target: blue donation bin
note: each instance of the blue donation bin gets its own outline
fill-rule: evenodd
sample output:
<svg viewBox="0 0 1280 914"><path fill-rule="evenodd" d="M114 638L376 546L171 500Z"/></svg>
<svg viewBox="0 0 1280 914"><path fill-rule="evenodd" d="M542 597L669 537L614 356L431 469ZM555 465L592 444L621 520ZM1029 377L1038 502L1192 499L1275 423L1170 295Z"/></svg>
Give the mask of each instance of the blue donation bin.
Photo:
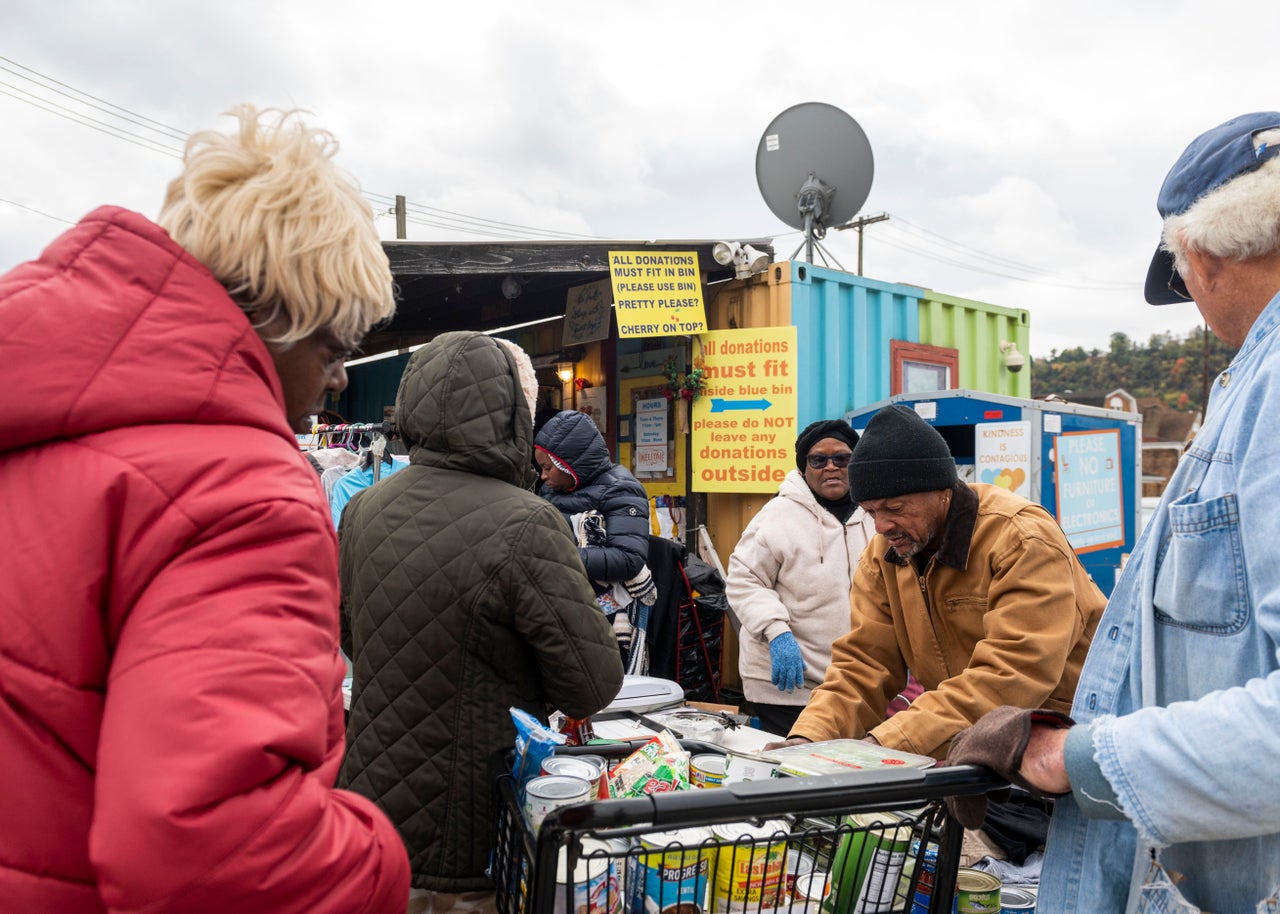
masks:
<svg viewBox="0 0 1280 914"><path fill-rule="evenodd" d="M1104 594L1110 595L1120 570L1140 532L1141 414L1064 403L1011 397L970 390L949 390L899 395L847 413L845 417L860 433L874 413L888 404L907 404L940 432L950 448L962 481L997 484L1046 507L1057 519L1087 570Z"/></svg>

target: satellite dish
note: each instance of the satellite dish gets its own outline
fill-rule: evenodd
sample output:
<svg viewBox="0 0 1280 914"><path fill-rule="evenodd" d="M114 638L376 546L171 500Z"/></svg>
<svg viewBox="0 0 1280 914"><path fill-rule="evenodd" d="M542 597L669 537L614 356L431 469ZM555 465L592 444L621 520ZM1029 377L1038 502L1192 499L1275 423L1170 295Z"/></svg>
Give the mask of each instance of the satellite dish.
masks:
<svg viewBox="0 0 1280 914"><path fill-rule="evenodd" d="M789 107L770 122L759 142L756 159L756 178L761 195L772 212L787 225L804 231L808 260L812 264L814 243L825 236L827 228L850 221L866 201L872 183L874 168L871 146L864 131L852 117L835 106L818 102L808 102Z"/></svg>

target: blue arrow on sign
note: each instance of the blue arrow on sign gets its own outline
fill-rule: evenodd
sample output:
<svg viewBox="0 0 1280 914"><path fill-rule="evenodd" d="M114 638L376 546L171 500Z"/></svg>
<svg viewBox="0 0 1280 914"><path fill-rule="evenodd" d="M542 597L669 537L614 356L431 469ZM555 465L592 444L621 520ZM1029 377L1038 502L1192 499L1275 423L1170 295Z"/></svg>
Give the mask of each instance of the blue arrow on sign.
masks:
<svg viewBox="0 0 1280 914"><path fill-rule="evenodd" d="M767 399L751 400L728 400L721 398L711 398L711 412L716 413L733 410L767 410L772 404Z"/></svg>

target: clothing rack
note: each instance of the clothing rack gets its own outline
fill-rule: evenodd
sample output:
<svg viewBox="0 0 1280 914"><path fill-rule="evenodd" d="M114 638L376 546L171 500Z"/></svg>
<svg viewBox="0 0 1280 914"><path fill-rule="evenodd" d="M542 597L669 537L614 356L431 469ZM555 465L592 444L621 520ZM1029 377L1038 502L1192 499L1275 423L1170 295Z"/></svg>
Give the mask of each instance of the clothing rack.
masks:
<svg viewBox="0 0 1280 914"><path fill-rule="evenodd" d="M367 434L380 433L392 438L396 433L395 423L386 421L375 423L351 423L329 424L315 424L312 429L312 434L331 433L358 433Z"/></svg>

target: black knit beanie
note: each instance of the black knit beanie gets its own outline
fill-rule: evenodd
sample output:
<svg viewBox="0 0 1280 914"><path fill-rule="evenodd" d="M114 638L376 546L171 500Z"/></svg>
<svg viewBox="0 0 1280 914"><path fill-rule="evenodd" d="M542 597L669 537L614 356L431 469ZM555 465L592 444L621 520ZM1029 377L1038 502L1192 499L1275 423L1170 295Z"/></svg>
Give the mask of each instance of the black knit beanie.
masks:
<svg viewBox="0 0 1280 914"><path fill-rule="evenodd" d="M880 409L868 422L859 445L855 450L849 467L850 493L855 503L919 492L949 489L958 482L956 466L946 443L939 432L925 421L911 408L900 403Z"/></svg>
<svg viewBox="0 0 1280 914"><path fill-rule="evenodd" d="M797 468L803 473L806 466L806 458L809 451L817 442L825 438L834 438L846 441L852 449L856 449L859 439L858 433L844 420L820 420L810 424L801 432L796 441L796 458Z"/></svg>

